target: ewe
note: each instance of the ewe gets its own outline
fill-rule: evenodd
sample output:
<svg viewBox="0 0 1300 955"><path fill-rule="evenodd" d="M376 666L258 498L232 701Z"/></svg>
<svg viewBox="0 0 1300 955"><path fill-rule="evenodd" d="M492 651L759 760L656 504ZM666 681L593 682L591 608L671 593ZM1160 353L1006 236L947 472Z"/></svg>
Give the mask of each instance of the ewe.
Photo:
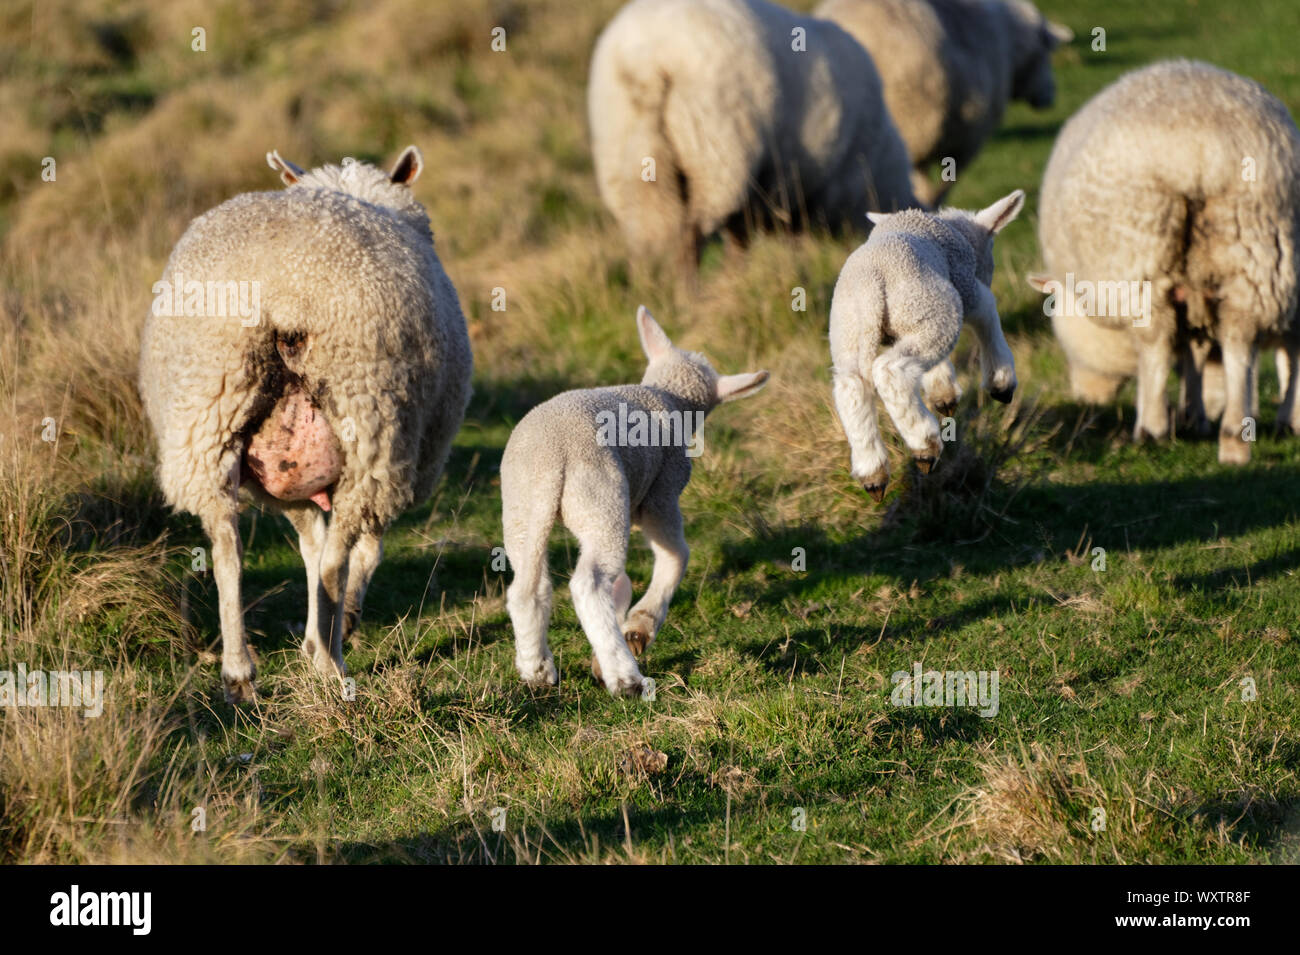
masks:
<svg viewBox="0 0 1300 955"><path fill-rule="evenodd" d="M1177 59L1131 72L1098 94L1067 122L1055 144L1045 173L1040 203L1039 240L1055 297L1053 323L1068 355L1075 390L1108 395L1103 386L1136 371L1138 386L1135 438L1162 439L1169 431L1166 383L1175 354L1186 348L1193 358L1185 362L1186 410L1195 418L1202 407L1200 373L1214 343L1222 353L1224 405L1219 431L1219 460L1228 463L1248 462L1256 400L1256 351L1261 345L1282 346L1295 356L1300 331L1295 320L1300 236L1300 134L1283 104L1257 84L1208 64ZM1279 426L1300 428L1295 409L1299 361L1285 361ZM1141 306L1113 309L1102 290L1138 290ZM1063 329L1066 323L1096 323L1116 332L1102 337L1088 329ZM1136 358L1121 354L1128 346Z"/></svg>
<svg viewBox="0 0 1300 955"><path fill-rule="evenodd" d="M557 516L579 541L579 557L570 582L575 611L594 651L593 671L612 694L637 695L643 683L634 655L651 645L664 622L671 598L685 571L689 554L678 500L691 475L691 458L699 454L703 419L719 403L755 394L767 382L767 371L719 377L703 355L678 350L643 306L637 313L638 332L649 364L640 385L624 385L566 392L534 408L518 423L507 443L500 470L505 551L514 573L506 598L516 640L516 667L526 683L554 685L559 677L546 638L553 590L547 566L547 540ZM652 578L644 597L628 612L632 585L624 570L631 525L640 526L655 556Z"/></svg>
<svg viewBox="0 0 1300 955"><path fill-rule="evenodd" d="M242 495L285 514L297 530L308 579L308 615L303 649L322 675L344 676L343 641L357 622L367 585L381 557L383 532L399 514L431 493L463 417L470 390L472 356L457 293L437 258L427 213L408 188L423 168L420 152L409 146L389 175L364 162L325 166L307 173L271 152L267 160L289 187L283 191L241 194L194 220L172 252L143 334L139 388L157 439L160 483L170 505L197 515L211 541L223 643L222 674L228 701L251 699L255 671L244 633L240 587L242 547L237 524ZM249 288L259 308L233 316L202 289Z"/></svg>
<svg viewBox="0 0 1300 955"><path fill-rule="evenodd" d="M598 39L591 62L588 101L595 171L601 197L624 231L634 257L674 256L687 271L695 269L702 240L724 226L743 239L750 225L785 224L865 227L865 212L915 207L906 150L884 105L878 76L868 53L839 27L759 0L634 0L617 14Z"/></svg>
<svg viewBox="0 0 1300 955"><path fill-rule="evenodd" d="M872 214L875 225L869 239L849 256L836 283L830 311L830 337L834 401L851 449L851 473L878 502L883 499L889 476L888 453L877 426L875 399L877 391L921 471L928 473L941 453L939 422L921 403L920 389L937 369L943 369L957 342L964 320L969 318L979 342L984 385L997 401L1010 402L1017 384L1013 358L1002 332L996 302L990 289L993 272L993 236L1014 219L1022 207L1025 193L1017 190L978 213L947 209L935 214L912 210L890 215Z"/></svg>
<svg viewBox="0 0 1300 955"><path fill-rule="evenodd" d="M950 158L955 164L954 173L960 174L997 127L1010 100L1022 100L1038 110L1052 106L1056 93L1050 58L1054 48L1073 39L1070 29L1047 21L1033 5L1023 0L826 0L814 14L839 24L866 48L879 69L885 100L915 167L912 184L920 199L937 205L952 182L937 188L928 179L927 168Z"/></svg>

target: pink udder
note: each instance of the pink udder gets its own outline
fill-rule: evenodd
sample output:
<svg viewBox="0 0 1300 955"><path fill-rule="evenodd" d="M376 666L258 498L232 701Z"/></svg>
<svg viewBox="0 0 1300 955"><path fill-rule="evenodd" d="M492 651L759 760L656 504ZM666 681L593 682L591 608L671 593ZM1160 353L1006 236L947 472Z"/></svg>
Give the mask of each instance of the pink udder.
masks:
<svg viewBox="0 0 1300 955"><path fill-rule="evenodd" d="M306 393L292 388L279 401L249 443L245 456L250 471L266 492L275 498L288 501L311 500L325 511L330 511L329 487L336 482L341 471L341 451L332 429Z"/></svg>

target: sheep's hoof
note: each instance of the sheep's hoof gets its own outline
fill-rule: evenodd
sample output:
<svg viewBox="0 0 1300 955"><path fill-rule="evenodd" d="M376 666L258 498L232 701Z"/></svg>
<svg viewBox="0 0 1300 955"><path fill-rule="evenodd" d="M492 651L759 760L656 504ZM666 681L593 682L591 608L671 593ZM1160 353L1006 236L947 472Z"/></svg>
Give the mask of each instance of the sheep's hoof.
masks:
<svg viewBox="0 0 1300 955"><path fill-rule="evenodd" d="M882 503L887 489L887 483L885 484L864 484L863 488L876 503Z"/></svg>
<svg viewBox="0 0 1300 955"><path fill-rule="evenodd" d="M1220 463L1240 465L1249 463L1251 459L1251 443L1242 439L1236 432L1224 432L1220 431L1218 457Z"/></svg>
<svg viewBox="0 0 1300 955"><path fill-rule="evenodd" d="M256 698L256 691L252 679L237 679L223 678L224 689L226 702L231 705L239 705L253 702Z"/></svg>
<svg viewBox="0 0 1300 955"><path fill-rule="evenodd" d="M937 462L937 458L926 455L915 456L914 461L919 471L923 474L930 474Z"/></svg>
<svg viewBox="0 0 1300 955"><path fill-rule="evenodd" d="M990 396L995 400L1003 404L1009 404L1014 396L1015 388L1010 388L995 390L990 390Z"/></svg>

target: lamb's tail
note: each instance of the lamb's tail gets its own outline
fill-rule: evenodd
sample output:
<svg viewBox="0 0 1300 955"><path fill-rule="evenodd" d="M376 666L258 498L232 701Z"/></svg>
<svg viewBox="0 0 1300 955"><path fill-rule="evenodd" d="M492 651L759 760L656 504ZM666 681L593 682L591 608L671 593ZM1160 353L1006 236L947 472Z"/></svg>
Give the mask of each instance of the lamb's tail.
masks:
<svg viewBox="0 0 1300 955"><path fill-rule="evenodd" d="M600 195L624 231L633 252L657 255L682 248L689 237L689 183L665 127L665 112L672 85L670 74L644 58L644 50L623 42L622 31L615 29L603 35L593 54L588 89L588 106L595 172Z"/></svg>

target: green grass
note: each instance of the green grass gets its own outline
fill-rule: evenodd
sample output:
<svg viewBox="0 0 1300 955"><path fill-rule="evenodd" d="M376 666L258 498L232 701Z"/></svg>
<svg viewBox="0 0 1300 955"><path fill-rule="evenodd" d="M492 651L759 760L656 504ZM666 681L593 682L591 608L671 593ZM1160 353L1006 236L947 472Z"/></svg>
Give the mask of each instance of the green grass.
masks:
<svg viewBox="0 0 1300 955"><path fill-rule="evenodd" d="M1300 700L1297 696L1300 443L1271 437L1275 376L1264 372L1262 437L1247 468L1220 467L1213 441L1133 447L1131 387L1112 408L1084 409L1066 399L1064 364L1024 274L1036 268L1036 188L1059 125L1105 83L1153 59L1184 54L1251 75L1300 110L1294 3L1047 3L1041 5L1079 36L1057 59L1058 104L1044 113L1016 105L949 198L970 207L1027 187L1027 212L999 238L995 288L1021 372L1022 394L1010 409L977 401L965 339L960 440L928 479L904 471L881 508L854 487L829 401L824 326L836 272L853 243L820 237L763 236L744 259L710 249L697 298L631 283L619 238L595 200L581 115L585 62L600 16L567 29L563 7L542 3L511 8L518 72L474 46L480 13L401 54L431 65L427 87L348 80L373 108L350 129L324 114L286 129L325 154L385 155L421 132L435 141L422 193L476 333L477 391L439 492L392 528L348 662L358 699L344 703L306 670L290 627L305 617L305 579L287 521L253 512L244 517L246 622L260 662L260 702L236 711L220 699L215 583L190 569L190 548L207 545L194 519L166 515L148 478L148 449L129 395L134 341L105 344L121 360L68 371L71 426L53 461L7 473L3 502L32 532L0 531L7 553L4 661L108 669L109 711L93 734L61 714L0 715L0 860L99 860L875 862L1276 862L1300 860ZM520 685L493 547L501 542L497 469L510 428L534 404L565 388L640 378L632 312L642 298L688 346L705 348L723 371L772 366L774 383L762 396L716 412L683 503L692 563L643 670L658 683L654 702L611 699L589 676L590 652L564 590L575 547L561 531L551 542L558 601L550 635L562 684L545 692ZM120 42L144 44L133 56L65 77L94 110L81 155L86 163L190 85L125 19ZM193 209L193 192L129 168L103 188L142 183L103 210L118 242L109 275L152 274ZM961 708L893 706L890 675L918 661L927 669L999 671L1000 712L989 720ZM13 342L67 342L77 325L52 303L78 294L71 278L27 273L11 250ZM329 50L343 27L275 22L272 40L244 39L218 61L256 84L289 75L302 50ZM23 409L64 395L64 365L42 383L6 360L4 402ZM0 223L40 236L44 200L0 185ZM74 773L33 768L46 729L83 743ZM67 104L36 102L31 122L57 144L70 136ZM649 580L650 554L636 539L628 567L638 591ZM169 228L132 247L157 201ZM503 317L489 309L490 288L506 282L513 303ZM192 807L208 808L208 832L190 833ZM808 312L790 312L792 286L808 289ZM463 137L460 166L436 142ZM1104 54L1088 47L1095 26L1108 31ZM213 22L240 27L230 3ZM20 57L22 76L44 68Z"/></svg>

